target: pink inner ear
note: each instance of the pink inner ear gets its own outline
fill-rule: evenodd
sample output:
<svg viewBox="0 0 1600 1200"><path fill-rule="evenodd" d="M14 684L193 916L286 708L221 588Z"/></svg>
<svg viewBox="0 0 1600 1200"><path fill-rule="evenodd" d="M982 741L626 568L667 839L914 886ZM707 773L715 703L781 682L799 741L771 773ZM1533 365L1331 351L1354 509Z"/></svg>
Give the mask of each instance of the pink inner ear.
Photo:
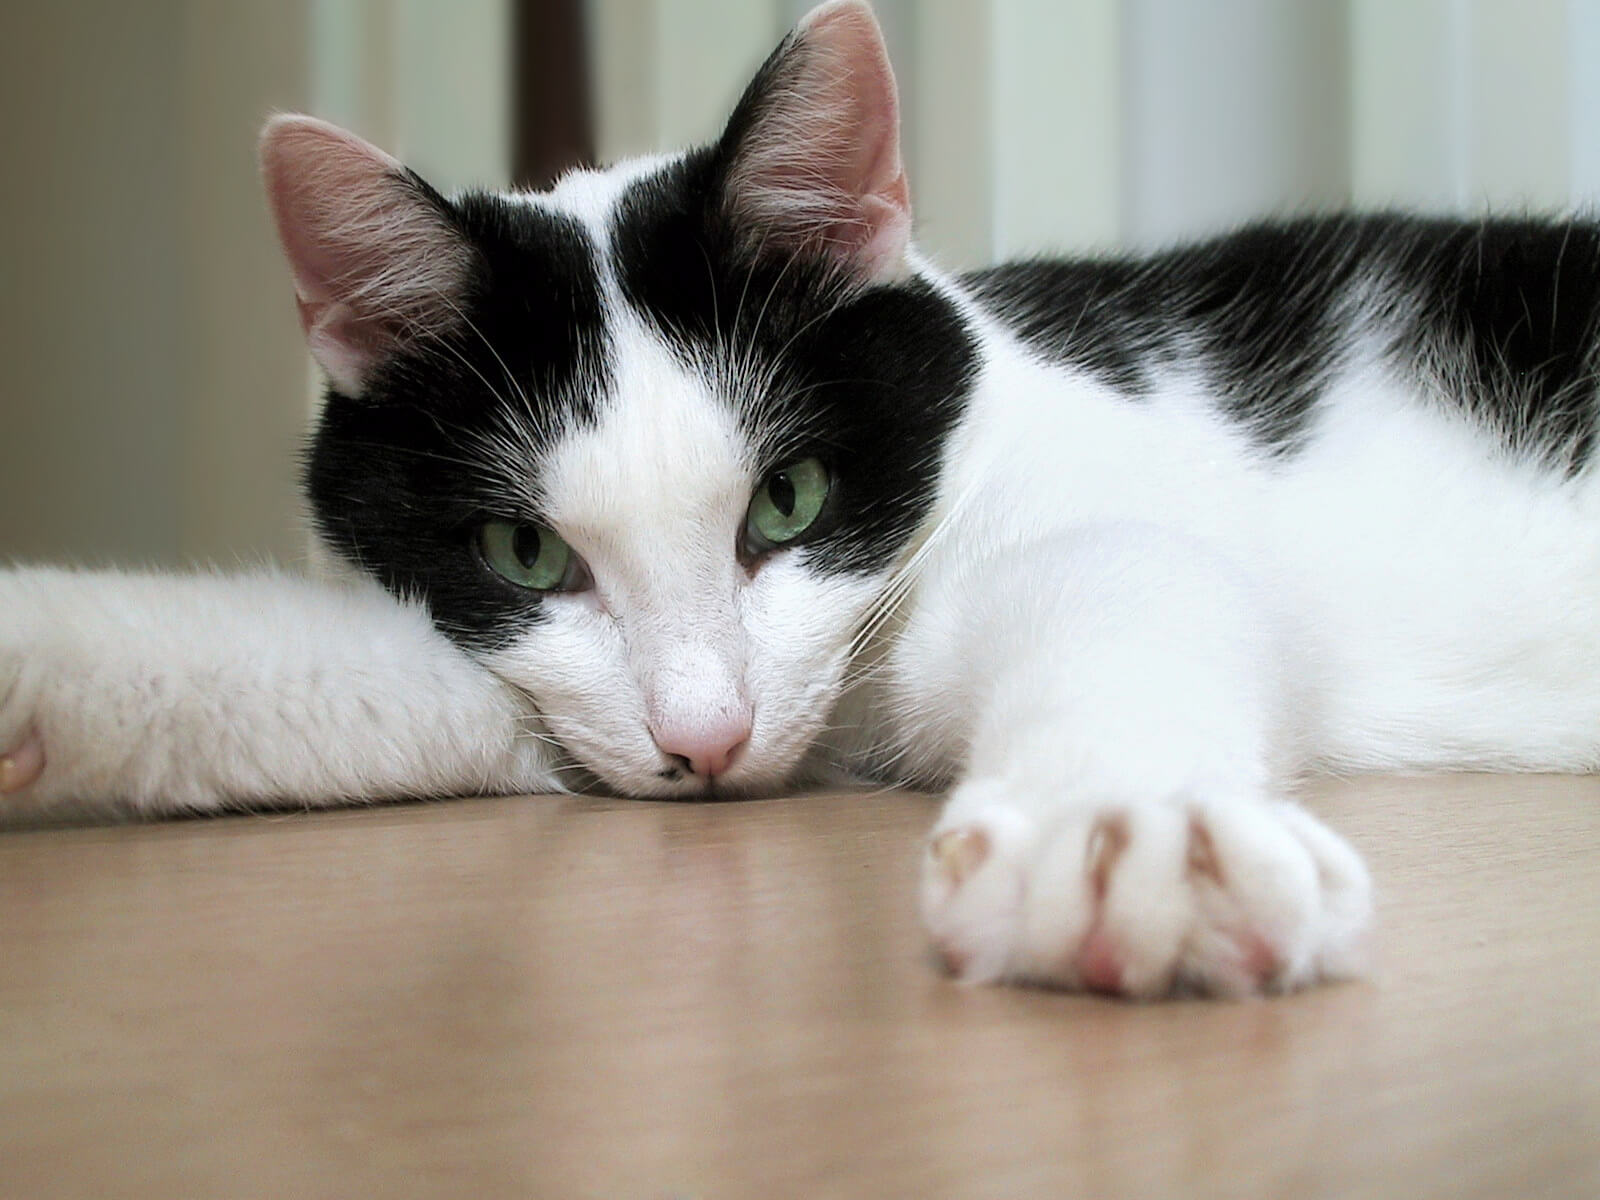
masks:
<svg viewBox="0 0 1600 1200"><path fill-rule="evenodd" d="M398 346L454 323L455 302L470 270L470 251L396 159L353 135L314 118L287 114L271 119L260 138L260 158L270 208L293 275L301 321L311 351L337 389L349 395L359 395L370 367Z"/></svg>
<svg viewBox="0 0 1600 1200"><path fill-rule="evenodd" d="M777 80L779 85L737 151L728 186L730 203L742 218L790 243L819 246L855 274L869 279L893 276L903 270L911 220L909 191L900 150L896 85L878 25L869 8L856 0L837 0L813 11L801 22Z"/></svg>

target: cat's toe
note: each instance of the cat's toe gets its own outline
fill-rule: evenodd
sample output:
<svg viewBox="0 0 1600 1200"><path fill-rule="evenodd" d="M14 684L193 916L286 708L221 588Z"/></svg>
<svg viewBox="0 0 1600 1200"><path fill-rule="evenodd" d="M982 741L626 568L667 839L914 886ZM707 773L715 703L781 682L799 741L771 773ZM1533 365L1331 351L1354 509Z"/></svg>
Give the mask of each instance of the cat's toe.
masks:
<svg viewBox="0 0 1600 1200"><path fill-rule="evenodd" d="M949 974L968 983L997 982L1007 976L1023 910L1027 877L1027 861L1036 835L1030 821L1014 811L998 811L978 819L935 830L927 845L922 871L921 907L934 951Z"/></svg>
<svg viewBox="0 0 1600 1200"><path fill-rule="evenodd" d="M1021 980L1115 995L1144 998L1165 995L1173 989L1192 914L1184 894L1170 886L1185 853L1182 814L1164 806L1146 805L1072 814L1051 829L1038 850L1030 892L1033 902L1015 958L1014 975Z"/></svg>
<svg viewBox="0 0 1600 1200"><path fill-rule="evenodd" d="M1314 863L1270 806L1198 806L1187 813L1182 883L1193 913L1177 962L1175 982L1185 988L1216 995L1238 996L1285 990L1315 979L1313 939L1322 902Z"/></svg>

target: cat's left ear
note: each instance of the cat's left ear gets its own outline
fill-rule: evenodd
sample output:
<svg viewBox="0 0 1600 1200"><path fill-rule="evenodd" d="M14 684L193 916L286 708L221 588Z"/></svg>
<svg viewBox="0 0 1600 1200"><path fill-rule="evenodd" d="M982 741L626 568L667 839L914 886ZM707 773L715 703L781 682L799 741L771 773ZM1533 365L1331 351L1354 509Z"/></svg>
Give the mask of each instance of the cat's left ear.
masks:
<svg viewBox="0 0 1600 1200"><path fill-rule="evenodd" d="M475 267L474 250L452 223L447 203L423 181L386 152L329 123L302 115L280 115L269 121L260 137L259 154L268 201L294 280L301 321L310 350L337 390L353 398L363 395L372 367L408 346L454 327Z"/></svg>
<svg viewBox="0 0 1600 1200"><path fill-rule="evenodd" d="M901 154L897 90L882 35L870 8L859 0L834 0L812 11L767 61L741 99L718 147L725 158L722 199L727 214L754 249L765 246L818 253L862 283L904 275L911 223L909 190Z"/></svg>

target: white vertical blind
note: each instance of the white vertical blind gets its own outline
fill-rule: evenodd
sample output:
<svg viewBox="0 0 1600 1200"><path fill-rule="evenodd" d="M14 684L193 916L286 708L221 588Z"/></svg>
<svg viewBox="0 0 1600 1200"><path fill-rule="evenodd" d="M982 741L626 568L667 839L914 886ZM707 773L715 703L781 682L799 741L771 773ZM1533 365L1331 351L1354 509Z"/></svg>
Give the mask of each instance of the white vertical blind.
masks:
<svg viewBox="0 0 1600 1200"><path fill-rule="evenodd" d="M1587 49L1595 49L1596 6L1591 2L1563 4L1556 0L1415 0L1403 5L1381 0L1352 0L1352 198L1362 206L1393 205L1459 212L1561 208L1568 203L1586 145L1600 134L1600 104L1582 102L1581 81L1595 87L1595 68L1582 64L1576 52L1588 27Z"/></svg>
<svg viewBox="0 0 1600 1200"><path fill-rule="evenodd" d="M505 187L510 177L511 66L509 0L455 0L447 6L427 0L310 0L311 107L316 114L358 132L396 154L445 192L467 186Z"/></svg>
<svg viewBox="0 0 1600 1200"><path fill-rule="evenodd" d="M777 0L749 0L737 4L721 0L589 0L588 10L596 97L597 147L604 161L707 141L715 136L751 74L770 52L789 24L787 8Z"/></svg>
<svg viewBox="0 0 1600 1200"><path fill-rule="evenodd" d="M1568 200L1573 207L1600 211L1600 0L1568 0L1565 65L1568 73L1567 100L1569 116L1566 143L1569 167Z"/></svg>
<svg viewBox="0 0 1600 1200"><path fill-rule="evenodd" d="M978 258L1009 257L1048 250L1064 241L1081 246L1114 247L1122 234L1123 155L1119 134L1126 118L1119 57L1119 11L1115 0L997 0L992 7L988 65L993 101L987 136L992 146L990 161L994 199L990 243Z"/></svg>
<svg viewBox="0 0 1600 1200"><path fill-rule="evenodd" d="M1019 254L1152 245L1229 226L1254 216L1342 206L1404 206L1432 211L1547 210L1600 202L1600 0L923 0L880 0L878 7L902 84L908 155L921 244L952 266ZM802 0L592 0L602 149L607 155L668 148L714 136L734 94L791 21L809 6Z"/></svg>
<svg viewBox="0 0 1600 1200"><path fill-rule="evenodd" d="M1343 206L1348 199L1347 36L1345 6L1331 3L1284 3L1278 0L1129 0L1121 6L1121 60L1125 105L1118 138L1123 184L1121 237L1130 244L1148 246L1232 226L1268 210L1312 210Z"/></svg>

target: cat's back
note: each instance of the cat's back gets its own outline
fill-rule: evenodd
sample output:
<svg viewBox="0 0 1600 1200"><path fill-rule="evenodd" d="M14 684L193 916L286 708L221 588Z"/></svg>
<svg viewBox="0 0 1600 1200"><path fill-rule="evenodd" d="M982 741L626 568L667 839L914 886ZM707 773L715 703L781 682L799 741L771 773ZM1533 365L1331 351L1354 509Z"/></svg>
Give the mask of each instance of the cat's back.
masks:
<svg viewBox="0 0 1600 1200"><path fill-rule="evenodd" d="M961 281L982 307L1034 354L1093 378L1133 403L1161 395L1179 376L1214 402L1214 410L1266 454L1292 457L1316 432L1320 406L1346 377L1360 370L1395 378L1419 398L1457 411L1513 452L1543 457L1569 473L1584 467L1595 447L1596 344L1600 337L1600 225L1589 219L1487 218L1471 221L1375 212L1256 223L1221 236L1145 256L1027 260L969 273Z"/></svg>

